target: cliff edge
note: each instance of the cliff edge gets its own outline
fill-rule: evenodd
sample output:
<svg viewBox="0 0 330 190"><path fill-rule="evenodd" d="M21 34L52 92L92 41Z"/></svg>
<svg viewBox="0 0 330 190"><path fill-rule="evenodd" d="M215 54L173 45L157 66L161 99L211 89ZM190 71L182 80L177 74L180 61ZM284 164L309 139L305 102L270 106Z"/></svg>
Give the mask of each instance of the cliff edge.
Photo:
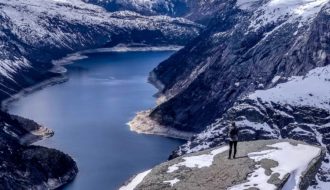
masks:
<svg viewBox="0 0 330 190"><path fill-rule="evenodd" d="M238 146L238 153L236 159L228 159L228 146L218 147L200 152L185 155L159 165L150 170L139 174L128 183L119 189L122 190L142 189L144 190L169 189L187 189L191 190L198 189L210 190L215 189L239 190L246 189L266 189L270 190L285 189L297 189L306 190L315 179L315 175L325 154L324 150L320 147L312 146L302 142L291 140L270 140L266 141L260 141L240 142Z"/></svg>
<svg viewBox="0 0 330 190"><path fill-rule="evenodd" d="M30 145L34 142L53 135L53 131L42 126L33 121L18 116L14 116L1 111L0 112L0 172L1 176L0 181L0 189L12 190L23 189L55 189L72 181L78 173L78 169L75 161L68 155L54 149Z"/></svg>

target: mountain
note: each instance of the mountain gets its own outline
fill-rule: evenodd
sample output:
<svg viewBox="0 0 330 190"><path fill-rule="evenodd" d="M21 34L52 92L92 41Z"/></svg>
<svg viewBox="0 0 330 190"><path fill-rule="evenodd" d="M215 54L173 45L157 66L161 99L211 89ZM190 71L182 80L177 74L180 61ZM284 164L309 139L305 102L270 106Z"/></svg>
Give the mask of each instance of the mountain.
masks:
<svg viewBox="0 0 330 190"><path fill-rule="evenodd" d="M239 140L282 139L293 139L303 141L315 145L322 146L327 149L326 157L323 160L322 165L317 175L317 181L320 186L315 186L315 189L324 189L330 183L330 166L329 162L330 158L330 107L328 94L330 93L330 65L316 68L309 72L304 76L298 76L290 77L286 83L278 83L275 87L265 90L258 90L239 100L224 114L210 125L201 133L195 136L186 144L182 146L172 154L172 158L188 153L199 151L216 146L222 145L226 143L227 133L227 127L231 122L235 122L240 128Z"/></svg>
<svg viewBox="0 0 330 190"><path fill-rule="evenodd" d="M158 46L165 45L184 45L186 46L152 71L149 80L159 89L158 98L158 106L154 109L142 112L130 123L132 128L140 132L159 134L188 139L193 136L188 142L172 153L171 158L221 145L226 142L227 125L234 120L241 129L240 140L279 139L290 138L325 147L327 151L315 180L309 189L326 189L330 181L330 135L329 124L330 112L328 96L329 92L330 34L330 0L152 0L0 0L0 48L0 101L29 86L37 84L41 81L63 74L49 71L55 66L53 61L61 58L68 54L82 50L121 45ZM21 141L31 137L31 131L24 129L26 125L18 122L16 116L5 115L0 118L1 125L0 136L4 151L8 157L3 157L4 161L9 163L6 171L9 175L20 174L26 167L37 172L27 176L21 175L6 179L2 184L16 184L15 180L26 181L27 185L21 188L34 186L43 183L52 187L67 173L71 174L62 183L70 181L77 171L75 164L70 157L59 152L44 148L24 145ZM53 162L64 160L68 167L63 171L57 171L50 162L40 168L49 172L41 178L35 177L46 174L35 170L43 162L57 156L53 155L58 155L60 159ZM22 135L17 137L16 130Z"/></svg>
<svg viewBox="0 0 330 190"><path fill-rule="evenodd" d="M0 0L0 87L0 101L13 95L28 87L38 84L43 84L42 81L62 77L64 73L53 69L58 62L54 61L74 52L104 47L123 46L158 46L185 45L189 40L195 38L205 26L183 18L174 18L162 15L144 15L126 10L110 12L102 7L78 0ZM0 189L52 189L57 188L73 180L78 171L75 161L68 155L54 149L30 145L34 142L52 136L53 132L32 121L0 111L0 150L1 172L3 176L0 181Z"/></svg>
<svg viewBox="0 0 330 190"><path fill-rule="evenodd" d="M83 2L79 0L68 1L64 0L11 0L7 1L0 1L0 19L1 23L0 30L0 42L2 49L0 53L0 78L1 82L0 91L0 99L4 99L12 94L16 93L25 87L30 86L55 75L47 71L52 67L51 61L62 57L69 53L87 49L102 47L109 47L121 44L168 45L183 45L190 39L196 37L203 26L182 18L173 18L166 16L144 16L137 13L128 11L110 12L101 7Z"/></svg>
<svg viewBox="0 0 330 190"><path fill-rule="evenodd" d="M101 6L105 8L109 11L119 11L128 10L140 13L140 14L151 15L159 15L178 16L182 16L188 12L188 2L185 0L105 0L107 1L101 0L84 0L85 2L95 4Z"/></svg>
<svg viewBox="0 0 330 190"><path fill-rule="evenodd" d="M155 108L138 114L131 124L132 129L141 132L158 134L184 138L196 134L192 139L173 153L171 158L225 144L227 136L227 126L235 120L241 129L240 140L279 139L291 138L322 146L328 150L313 186L309 189L326 189L330 181L329 148L330 142L329 119L330 114L328 94L329 90L330 36L330 2L326 0L303 1L293 0L288 1L282 0L224 0L220 3L222 8L200 35L175 54L152 71L150 75L150 81L159 89L158 98L159 105Z"/></svg>
<svg viewBox="0 0 330 190"><path fill-rule="evenodd" d="M216 13L222 9L222 5L220 0L83 0L86 2L101 6L110 11L120 11L127 10L136 12L141 14L148 15L165 15L173 17L181 17L203 24L207 24L208 22L214 15Z"/></svg>
<svg viewBox="0 0 330 190"><path fill-rule="evenodd" d="M159 99L162 103L150 112L150 118L165 126L170 126L183 131L201 132L207 126L233 106L235 102L245 95L260 89L268 89L275 85L274 80L278 78L278 82L286 82L287 78L295 75L302 76L315 67L326 66L329 62L329 37L328 33L329 19L329 2L322 0L309 2L291 1L287 3L283 1L247 1L249 4L244 3L245 1L223 1L223 9L210 24L202 34L180 51L153 70L149 80L159 88Z"/></svg>
<svg viewBox="0 0 330 190"><path fill-rule="evenodd" d="M52 131L39 125L33 121L16 116L13 116L0 111L0 157L1 167L0 171L2 176L0 180L0 189L12 190L23 189L54 189L67 183L73 180L78 171L75 161L67 155L59 151L42 147L30 145L34 142L53 135Z"/></svg>

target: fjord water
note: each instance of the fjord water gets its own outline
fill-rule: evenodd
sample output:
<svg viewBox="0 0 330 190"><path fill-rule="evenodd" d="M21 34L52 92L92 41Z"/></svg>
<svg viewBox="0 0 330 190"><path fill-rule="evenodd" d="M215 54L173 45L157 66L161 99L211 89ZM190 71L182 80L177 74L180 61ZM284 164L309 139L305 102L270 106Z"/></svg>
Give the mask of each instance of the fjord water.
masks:
<svg viewBox="0 0 330 190"><path fill-rule="evenodd" d="M130 131L126 123L134 116L135 112L155 106L155 99L151 96L157 91L152 85L147 83L148 73L160 62L170 56L174 52L168 51L160 52L117 52L95 53L89 54L87 59L77 61L73 64L67 66L69 81L58 85L48 87L23 97L9 106L9 112L32 119L54 130L56 135L50 139L46 139L36 144L58 149L72 156L77 162L79 169L79 174L73 183L68 185L63 189L86 190L94 189L101 190L107 190L116 189L123 183L135 174L146 170L167 159L172 150L184 142L183 141L163 137L137 134Z"/></svg>

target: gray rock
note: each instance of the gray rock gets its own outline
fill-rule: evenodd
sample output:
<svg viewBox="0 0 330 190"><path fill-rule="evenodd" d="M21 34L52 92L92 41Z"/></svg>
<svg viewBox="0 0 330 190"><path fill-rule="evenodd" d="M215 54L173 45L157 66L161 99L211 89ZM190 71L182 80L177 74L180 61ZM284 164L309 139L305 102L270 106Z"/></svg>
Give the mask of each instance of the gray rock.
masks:
<svg viewBox="0 0 330 190"><path fill-rule="evenodd" d="M266 175L268 175L270 179L267 183L274 184L279 190L285 184L290 175L288 172L283 179L278 179L278 174L274 173L270 176L271 172L271 168L275 167L279 164L276 161L267 159L262 160L258 163L248 157L248 153L272 149L266 146L281 142L289 142L294 145L301 144L305 144L305 143L292 140L269 140L265 141L261 141L239 142L238 147L238 154L236 159L228 160L228 151L219 154L214 157L213 163L210 167L194 168L190 168L183 166L179 166L179 169L171 173L167 172L168 168L183 161L183 157L194 156L205 154L209 154L213 149L185 155L156 166L143 180L135 189L147 190L170 189L182 189L197 190L201 189L206 190L213 190L215 189L224 190L237 184L241 184L245 182L250 174L256 169L256 165L259 165L266 170ZM299 185L302 190L305 190L313 179L318 168L325 154L324 150L322 150L319 155L314 158L309 164L308 168L303 172L302 181ZM172 186L164 181L174 180L172 179L179 179L179 181ZM247 187L247 189L259 189L255 187L252 188Z"/></svg>
<svg viewBox="0 0 330 190"><path fill-rule="evenodd" d="M240 134L239 136L241 140L281 139L294 139L318 146L323 146L327 153L323 160L322 165L318 171L317 178L321 181L328 183L330 182L330 171L328 165L330 152L329 143L329 126L328 126L330 115L328 110L312 107L288 105L283 105L272 102L271 103L260 100L253 100L246 98L239 101L220 118L218 119L204 131L198 135L194 136L191 141L182 146L171 155L172 158L182 155L188 152L193 152L202 150L206 148L210 148L223 145L226 143L227 135L227 127L229 123L235 121L238 123L245 121L251 122L240 125ZM255 126L262 125L262 128Z"/></svg>

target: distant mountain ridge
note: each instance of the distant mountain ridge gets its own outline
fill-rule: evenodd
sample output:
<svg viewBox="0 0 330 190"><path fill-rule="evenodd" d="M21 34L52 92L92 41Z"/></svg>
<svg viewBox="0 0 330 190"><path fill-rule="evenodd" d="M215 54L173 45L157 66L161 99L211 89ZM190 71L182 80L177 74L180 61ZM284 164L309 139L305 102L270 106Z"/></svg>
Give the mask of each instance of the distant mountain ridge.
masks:
<svg viewBox="0 0 330 190"><path fill-rule="evenodd" d="M0 27L0 43L2 50L0 53L0 77L1 81L0 92L0 100L18 92L23 88L37 83L54 75L46 70L52 67L51 60L61 58L67 54L81 50L107 46L113 46L119 43L127 44L164 45L184 45L188 40L196 37L203 26L182 18L173 18L166 16L144 16L130 11L108 12L101 7L83 2L79 0L68 1L66 0L47 0L43 1L39 0L18 0L0 1L0 20L2 24Z"/></svg>
<svg viewBox="0 0 330 190"><path fill-rule="evenodd" d="M102 6L103 7L110 11L116 11L127 10L136 12L141 14L148 15L165 15L173 17L183 17L196 22L204 24L207 24L208 22L218 11L222 9L221 4L221 0L83 0L86 2Z"/></svg>

